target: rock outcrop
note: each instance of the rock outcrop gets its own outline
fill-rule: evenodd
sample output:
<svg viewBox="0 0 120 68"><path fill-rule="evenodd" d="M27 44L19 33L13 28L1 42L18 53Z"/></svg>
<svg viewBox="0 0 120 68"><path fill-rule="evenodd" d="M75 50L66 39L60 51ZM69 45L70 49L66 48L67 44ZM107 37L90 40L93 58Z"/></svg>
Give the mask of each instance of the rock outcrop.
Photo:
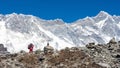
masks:
<svg viewBox="0 0 120 68"><path fill-rule="evenodd" d="M91 58L93 58L94 61L99 64L105 66L109 68L120 68L120 42L116 42L114 38L112 39L111 39L109 43L105 44L101 44L93 45L88 44L86 47L88 48L84 50L85 52L89 54Z"/></svg>
<svg viewBox="0 0 120 68"><path fill-rule="evenodd" d="M3 44L0 44L0 55L10 54L9 53L9 51L8 53L7 48L5 48Z"/></svg>

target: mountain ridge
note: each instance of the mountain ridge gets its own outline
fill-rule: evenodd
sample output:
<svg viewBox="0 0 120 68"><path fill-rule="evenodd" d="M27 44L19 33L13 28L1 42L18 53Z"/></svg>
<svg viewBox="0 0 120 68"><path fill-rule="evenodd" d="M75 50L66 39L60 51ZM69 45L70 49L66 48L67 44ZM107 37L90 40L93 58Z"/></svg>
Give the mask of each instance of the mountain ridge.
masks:
<svg viewBox="0 0 120 68"><path fill-rule="evenodd" d="M118 16L113 16L104 11L100 11L96 16L92 17L88 17L81 19L78 20L73 23L67 23L62 20L63 19L48 20L42 19L35 16L29 15L20 14L12 13L14 14L1 15L0 18L0 28L2 35L0 35L0 38L5 40L1 40L0 43L4 44L8 49L9 52L18 52L21 50L23 50L28 51L27 46L29 43L33 43L35 45L35 49L33 50L40 49L38 48L43 49L44 46L49 42L54 48L59 50L64 48L67 47L72 47L77 46L77 47L86 45L87 44L91 42L100 43L105 43L109 42L110 39L114 37L117 39L115 40L120 40L120 20L119 21L120 17Z"/></svg>

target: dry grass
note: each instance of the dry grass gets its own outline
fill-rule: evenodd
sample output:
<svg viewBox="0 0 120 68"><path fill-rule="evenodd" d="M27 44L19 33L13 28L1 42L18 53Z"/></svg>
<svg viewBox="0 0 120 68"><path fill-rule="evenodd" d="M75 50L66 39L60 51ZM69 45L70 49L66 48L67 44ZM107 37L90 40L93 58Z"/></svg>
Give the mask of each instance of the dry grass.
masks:
<svg viewBox="0 0 120 68"><path fill-rule="evenodd" d="M49 61L47 61L49 65L50 64L52 66L60 66L58 65L63 64L70 68L73 68L73 65L77 64L76 65L74 68L105 68L103 67L102 67L92 61L92 59L83 52L79 50L76 51L62 50L58 53L60 54L56 56L51 56L53 55L49 56L51 58L47 60Z"/></svg>
<svg viewBox="0 0 120 68"><path fill-rule="evenodd" d="M64 64L68 65L73 64L72 61L77 61L79 60L77 59L82 60L86 57L88 56L86 55L82 52L81 51L77 51L73 52L65 50L61 50L59 54L60 55L54 56L49 56L51 57L48 61L48 63L56 66L56 65L61 63Z"/></svg>
<svg viewBox="0 0 120 68"><path fill-rule="evenodd" d="M36 68L36 66L38 63L38 58L36 54L35 54L29 53L31 54L26 54L20 57L19 57L18 61L22 63L27 67L25 68Z"/></svg>

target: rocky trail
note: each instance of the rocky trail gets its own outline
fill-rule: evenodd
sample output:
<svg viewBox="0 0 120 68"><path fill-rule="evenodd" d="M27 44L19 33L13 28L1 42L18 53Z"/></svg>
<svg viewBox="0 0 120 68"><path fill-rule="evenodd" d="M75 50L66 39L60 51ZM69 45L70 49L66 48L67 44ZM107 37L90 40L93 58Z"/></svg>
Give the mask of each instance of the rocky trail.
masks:
<svg viewBox="0 0 120 68"><path fill-rule="evenodd" d="M1 51L0 49L0 68L120 68L120 41L116 42L114 38L108 43L106 44L100 44L90 43L85 46L87 47L74 47L70 48L66 47L66 48L59 51L54 51L54 52L50 50L49 51L48 53L44 53L44 51L38 50L34 51L36 52L31 53L27 53L23 51L19 52L20 53L10 54L10 53L6 51L8 49L4 49L3 45L1 43L0 47Z"/></svg>

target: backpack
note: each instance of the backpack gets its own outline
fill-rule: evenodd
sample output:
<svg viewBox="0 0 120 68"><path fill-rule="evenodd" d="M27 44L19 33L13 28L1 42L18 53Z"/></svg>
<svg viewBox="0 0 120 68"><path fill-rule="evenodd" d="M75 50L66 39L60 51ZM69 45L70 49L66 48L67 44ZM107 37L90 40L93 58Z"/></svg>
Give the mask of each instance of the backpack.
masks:
<svg viewBox="0 0 120 68"><path fill-rule="evenodd" d="M29 50L33 45L34 44L29 44L28 47Z"/></svg>

